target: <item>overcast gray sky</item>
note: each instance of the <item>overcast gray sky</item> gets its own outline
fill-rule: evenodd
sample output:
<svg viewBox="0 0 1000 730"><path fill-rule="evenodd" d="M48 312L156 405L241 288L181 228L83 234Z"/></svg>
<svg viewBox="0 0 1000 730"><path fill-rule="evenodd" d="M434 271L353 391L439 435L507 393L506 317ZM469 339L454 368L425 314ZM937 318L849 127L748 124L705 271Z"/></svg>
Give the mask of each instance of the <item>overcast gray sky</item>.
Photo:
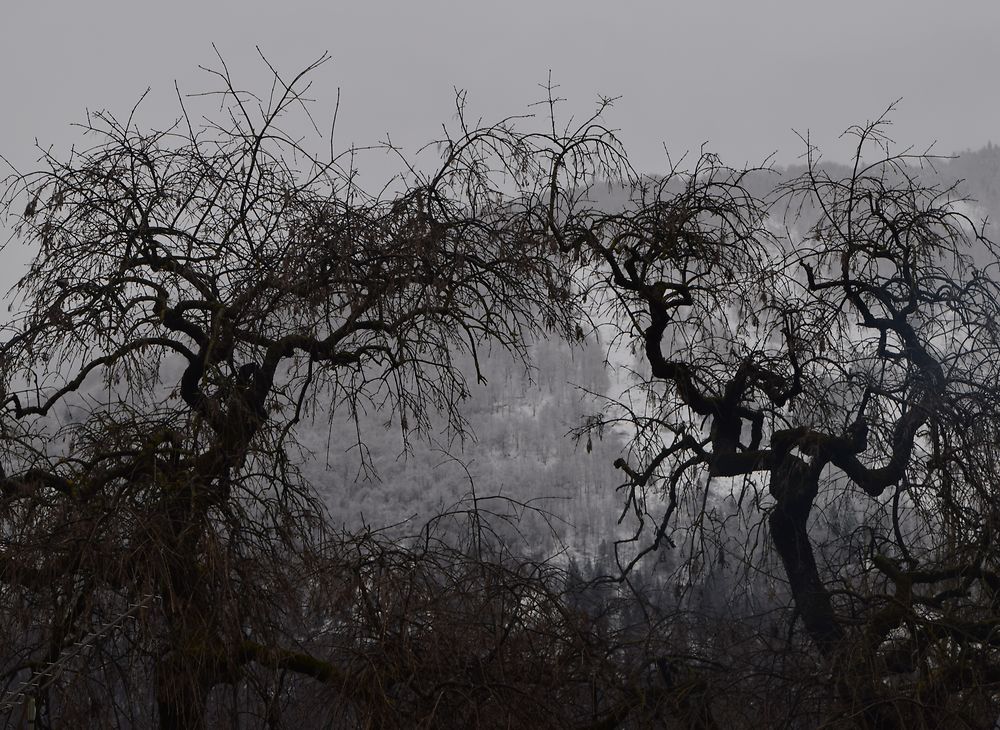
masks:
<svg viewBox="0 0 1000 730"><path fill-rule="evenodd" d="M190 0L65 2L7 2L0 17L0 45L5 113L0 116L0 151L17 164L31 166L34 140L64 148L79 137L69 124L82 118L86 109L108 108L124 115L148 85L153 88L141 119L161 125L175 118L174 79L184 91L203 91L211 84L197 66L215 63L213 41L246 87L267 79L253 47L257 44L282 71L292 72L328 50L334 59L316 76L315 94L328 114L341 87L337 147L376 142L389 132L395 141L410 147L434 137L453 112L453 86L468 89L471 110L488 118L523 112L550 71L574 109L589 110L598 94L622 96L610 118L641 170L654 171L663 167L662 143L675 155L706 143L732 165L757 162L776 150L778 163L792 162L803 149L791 130L810 131L834 159L845 156L832 141L846 126L876 117L889 103L902 96L892 132L897 141L922 147L936 139L939 153L977 147L1000 138L1000 99L994 78L1000 65L1000 1L848 0L815 3L807 0L611 2L588 0L449 0L284 2ZM382 173L381 163L372 161L370 179Z"/></svg>
<svg viewBox="0 0 1000 730"><path fill-rule="evenodd" d="M346 141L373 142L388 130L400 138L427 139L452 112L452 86L468 89L473 108L488 115L517 113L536 98L549 69L570 101L587 106L599 94L623 96L612 119L643 167L656 167L661 141L675 152L708 142L732 162L753 161L777 149L780 161L793 159L800 149L789 129L810 129L820 138L832 137L849 124L869 119L898 97L904 98L895 120L898 140L922 145L937 138L944 152L979 145L1000 134L1000 99L994 78L1000 65L1000 3L989 0L938 2L915 0L616 2L549 0L491 2L438 0L323 2L202 1L148 2L5 2L0 43L6 113L0 119L0 149L19 160L28 155L34 138L63 144L74 137L67 123L80 119L86 107L125 111L148 85L155 92L145 116L154 122L157 109L172 117L174 78L188 91L208 84L196 65L214 63L213 41L247 85L266 77L254 57L256 44L285 71L292 71L328 49L334 60L318 77L317 97L329 103L342 88L340 136Z"/></svg>

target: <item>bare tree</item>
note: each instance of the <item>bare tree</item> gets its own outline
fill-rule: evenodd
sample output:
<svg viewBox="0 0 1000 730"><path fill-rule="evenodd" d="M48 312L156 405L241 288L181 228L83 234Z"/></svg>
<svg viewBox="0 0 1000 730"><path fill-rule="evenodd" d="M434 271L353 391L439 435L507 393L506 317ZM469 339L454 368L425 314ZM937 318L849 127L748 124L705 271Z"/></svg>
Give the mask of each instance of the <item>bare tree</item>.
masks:
<svg viewBox="0 0 1000 730"><path fill-rule="evenodd" d="M339 415L380 408L408 434L420 431L432 409L445 412L454 433L464 427L458 406L468 390L458 357L470 359L477 378L480 348L498 347L522 354L527 336L548 330L576 336L570 262L546 236L547 193L570 167L553 165L531 135L518 134L510 121L481 129L467 126L459 104L458 132L439 142L443 161L427 175L409 166L381 198L368 196L354 183L353 154L322 158L284 128L308 120L307 77L322 60L290 80L274 71L270 95L261 97L239 89L222 63L215 121L199 121L183 107L175 125L150 132L108 113L94 114L82 128L88 144L62 157L44 150L41 171L9 176L3 201L16 238L36 247L35 258L14 291L16 313L5 326L0 358L2 467L0 523L0 588L5 626L18 639L16 653L1 666L12 697L31 696L40 715L136 726L154 699L160 728L200 728L215 688L238 685L255 666L310 676L336 687L360 723L393 716L400 725L431 715L380 714L378 699L404 679L380 674L379 662L346 661L333 647L317 658L300 649L296 625L282 620L294 603L317 591L307 561L330 561L330 538L313 492L297 477L292 429L320 398ZM596 127L576 136L570 154L591 164L615 146L611 133ZM357 606L373 588L359 575L349 591ZM526 627L497 616L496 629L520 634ZM544 613L545 596L524 598Z"/></svg>
<svg viewBox="0 0 1000 730"><path fill-rule="evenodd" d="M804 665L788 684L812 685L814 720L869 727L993 726L1000 659L992 637L997 625L995 455L1000 414L996 385L1000 367L1000 300L995 272L997 252L974 222L961 215L955 191L928 184L933 158L891 151L882 120L850 131L857 139L857 156L847 178L830 177L810 145L808 170L781 185L773 208L750 195L749 171L728 169L712 156L702 156L692 172L678 172L636 190L630 209L610 215L582 211L573 226L592 255L592 291L623 338L641 354L644 370L627 409L615 404L588 424L593 429L624 422L636 433L631 454L620 460L630 509L653 528L639 532L647 546L622 558L633 564L652 548L676 550L687 576L726 556L728 529L765 526L794 606L821 668ZM739 560L763 560L760 551L744 550ZM850 515L852 526L843 530L837 515Z"/></svg>
<svg viewBox="0 0 1000 730"><path fill-rule="evenodd" d="M308 70L288 81L276 72L267 98L240 90L222 63L216 122L188 115L158 132L100 113L83 126L89 145L61 157L45 150L40 172L8 176L2 199L17 238L37 247L1 345L0 629L15 649L0 665L6 685L0 713L39 713L39 720L191 729L226 720L273 728L322 718L334 726L505 726L533 722L562 727L773 725L895 727L988 726L997 714L996 466L1000 340L995 248L959 209L954 191L924 182L931 157L892 153L880 121L854 129L858 154L847 177L830 176L809 146L809 166L767 202L751 193L760 170L734 170L703 154L692 170L650 180L636 175L601 113L562 127L550 86L546 125L525 132L523 119L468 126L460 96L456 131L437 143L442 158L428 174L397 150L404 172L376 197L356 186L352 155L315 155L289 127L307 121ZM582 425L580 436L623 425L635 440L617 464L638 532L618 556L633 603L583 599L565 590L574 581L553 563L518 557L489 529L480 497L466 510L469 537L455 546L433 524L411 540L334 533L296 467L295 426L321 404L338 415L377 411L398 425L409 444L443 411L452 435L465 428L460 407L485 347L525 354L525 342L546 332L578 341L587 317L645 363L632 393ZM780 613L776 594L725 626L709 625L693 588L709 570L732 559L746 583L787 584L793 612ZM637 570L654 550L670 551L674 598L652 598ZM596 204L598 178L624 183L632 198L616 208ZM777 687L793 691L779 708L765 706ZM361 430L353 443L363 468L367 458Z"/></svg>

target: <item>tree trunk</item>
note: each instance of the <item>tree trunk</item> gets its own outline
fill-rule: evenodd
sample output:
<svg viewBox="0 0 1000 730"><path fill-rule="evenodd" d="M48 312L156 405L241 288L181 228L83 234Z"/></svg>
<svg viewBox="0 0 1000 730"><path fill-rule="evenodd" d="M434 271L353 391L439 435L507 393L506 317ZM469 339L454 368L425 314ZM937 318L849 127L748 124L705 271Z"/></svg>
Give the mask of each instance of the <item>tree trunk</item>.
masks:
<svg viewBox="0 0 1000 730"><path fill-rule="evenodd" d="M818 472L800 459L788 455L771 473L771 492L777 502L769 518L771 537L783 564L797 610L810 637L824 656L831 656L838 648L844 637L843 630L836 620L829 595L822 583L808 534L807 525L813 501L818 491Z"/></svg>
<svg viewBox="0 0 1000 730"><path fill-rule="evenodd" d="M860 647L852 645L835 615L829 593L822 583L808 534L808 518L817 493L821 468L807 463L794 456L788 456L772 471L771 492L778 502L769 518L771 537L780 556L789 582L796 608L808 634L822 655L833 662L833 672L838 694L856 726L872 730L896 730L906 726L898 710L885 696L878 677L858 663L855 655Z"/></svg>
<svg viewBox="0 0 1000 730"><path fill-rule="evenodd" d="M211 686L210 682L206 681L197 667L192 667L181 657L167 657L160 661L157 671L157 703L160 730L204 730L207 699Z"/></svg>

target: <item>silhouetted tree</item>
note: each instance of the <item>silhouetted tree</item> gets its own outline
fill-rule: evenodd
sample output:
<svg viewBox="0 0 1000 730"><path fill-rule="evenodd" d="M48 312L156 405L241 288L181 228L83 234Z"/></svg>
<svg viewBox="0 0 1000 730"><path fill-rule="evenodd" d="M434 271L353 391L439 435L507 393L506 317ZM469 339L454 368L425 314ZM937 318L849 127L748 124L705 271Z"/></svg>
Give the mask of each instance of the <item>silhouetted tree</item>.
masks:
<svg viewBox="0 0 1000 730"><path fill-rule="evenodd" d="M307 70L289 81L274 72L271 96L258 97L235 86L225 66L217 72L220 121L199 121L185 109L173 127L150 131L102 112L82 127L87 144L62 157L45 150L40 171L8 177L4 201L16 238L35 248L35 257L14 291L16 312L5 326L0 355L0 459L0 592L4 627L15 648L0 665L13 699L2 708L8 718L30 694L43 722L137 725L154 697L160 728L200 728L216 687L245 687L255 670L299 673L333 686L358 722L430 723L438 702L428 664L405 667L367 650L390 637L415 644L432 601L454 601L479 618L496 591L510 594L489 625L514 644L526 630L525 611L545 620L543 583L498 565L480 604L466 594L401 596L404 627L392 626L370 560L385 561L392 547L362 546L383 556L353 561L333 547L314 494L295 469L293 428L320 398L340 415L379 409L408 435L426 426L429 411L443 411L454 433L464 427L458 405L468 393L459 355L478 373L478 351L495 346L522 355L529 336L546 331L574 336L570 261L553 253L544 231L546 160L508 122L472 130L460 115L458 134L441 142L442 162L428 175L408 167L383 197L368 197L354 183L353 154L321 159L285 129L304 103ZM338 590L349 593L326 621L382 622L383 634L331 630L317 635L353 637L314 655L303 650L308 626L290 620L300 602ZM414 565L449 591L463 582L430 557L396 559L392 582ZM609 135L580 136L576 153L590 161ZM492 658L465 656L488 674L507 656L498 644ZM281 681L256 685L260 696L280 705ZM341 566L337 574L309 567L326 561ZM475 681L468 693L494 691ZM453 663L453 682L466 671ZM414 716L397 709L415 702ZM365 461L364 439L354 444Z"/></svg>
<svg viewBox="0 0 1000 730"><path fill-rule="evenodd" d="M762 170L731 170L710 154L659 179L637 176L599 110L580 124L557 124L553 91L541 130L515 119L477 128L467 125L460 97L457 132L438 143L442 162L425 174L399 153L406 171L375 198L356 187L351 154L320 158L283 127L304 104L305 73L287 82L278 74L266 100L240 90L222 65L219 123L182 116L172 128L148 132L103 113L83 127L91 144L62 158L45 151L42 172L9 176L3 200L16 237L37 248L1 345L0 629L15 648L0 667L10 690L0 708L11 719L29 695L42 721L141 726L154 713L161 728L194 728L226 721L273 727L323 720L337 726L717 727L726 725L906 727L989 726L998 712L996 444L1000 430L1000 313L995 250L949 190L926 183L925 157L892 153L880 121L854 129L858 155L844 177L819 164L810 145L807 169L760 200ZM482 379L480 351L497 347L523 357L528 343L545 333L581 340L592 326L641 360L631 388L581 425L577 437L591 441L612 429L633 439L616 465L636 538L616 543L617 583L512 553L480 496L453 511L465 533L436 520L408 541L375 531L335 534L296 468L296 425L320 405L337 415L379 412L398 425L410 449L438 411L459 434L468 376ZM600 203L602 178L630 193ZM369 460L360 426L351 442L363 467Z"/></svg>
<svg viewBox="0 0 1000 730"><path fill-rule="evenodd" d="M757 539L762 518L800 621L823 668L785 674L788 685L814 685L813 721L870 727L990 726L996 715L1000 661L993 635L997 627L996 447L1000 424L1000 309L994 248L957 204L955 192L928 184L927 157L892 153L880 121L850 130L857 139L857 158L845 179L828 175L809 146L809 166L801 176L782 182L770 206L748 193L747 171L728 169L712 156L702 156L694 168L637 186L631 207L605 215L583 210L563 225L592 254L591 292L644 363L627 412L615 404L591 426L625 422L636 433L630 455L617 463L627 477L628 502L641 521L654 520L638 557L653 548L678 550L690 576L728 554L768 566L760 550L730 551L732 532ZM837 514L847 514L854 526L846 530Z"/></svg>

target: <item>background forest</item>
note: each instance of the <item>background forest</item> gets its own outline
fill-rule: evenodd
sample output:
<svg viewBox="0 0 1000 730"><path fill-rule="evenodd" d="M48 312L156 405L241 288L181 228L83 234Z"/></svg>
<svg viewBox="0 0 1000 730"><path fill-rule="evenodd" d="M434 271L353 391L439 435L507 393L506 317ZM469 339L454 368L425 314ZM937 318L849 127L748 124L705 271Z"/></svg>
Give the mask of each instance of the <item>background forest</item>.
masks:
<svg viewBox="0 0 1000 730"><path fill-rule="evenodd" d="M415 524L471 496L470 476L479 495L505 495L521 503L533 502L552 517L548 523L528 514L526 542L544 553L566 550L565 557L599 562L594 571L611 574L615 567L598 559L609 560L608 543L631 534L631 523L618 524L622 513L621 478L612 463L628 445L621 429L591 440L591 452L574 434L586 417L600 410L602 398L617 398L644 365L624 348L613 347L597 328L590 338L575 344L553 338L531 344L527 366L502 353L485 359L486 383L474 386L462 410L469 423L469 434L455 441L448 435L446 422L438 418L431 427L432 438L406 449L396 419L375 413L361 419L366 449L359 453L354 422L347 417L328 423L327 412L314 414L311 426L301 426L304 468L310 482L323 494L333 519L351 527L397 525L411 519ZM955 186L971 219L986 222L986 234L994 239L1000 214L1000 148L991 144L934 159L921 174L945 188ZM764 197L783 180L804 172L800 166L757 173L748 183L755 194ZM627 200L627 193L597 184L593 193L599 207L611 209ZM821 166L835 176L850 173L846 165L828 162Z"/></svg>

